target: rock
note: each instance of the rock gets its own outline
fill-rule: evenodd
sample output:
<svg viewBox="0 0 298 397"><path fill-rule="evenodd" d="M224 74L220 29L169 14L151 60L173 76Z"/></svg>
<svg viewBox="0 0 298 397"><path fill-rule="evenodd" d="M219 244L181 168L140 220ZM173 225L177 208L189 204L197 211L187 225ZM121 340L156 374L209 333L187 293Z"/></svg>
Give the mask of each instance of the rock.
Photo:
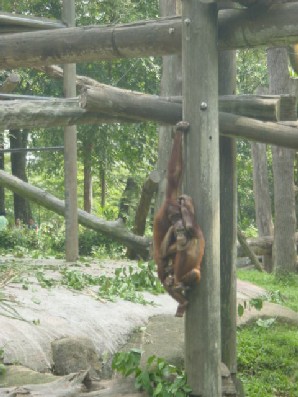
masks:
<svg viewBox="0 0 298 397"><path fill-rule="evenodd" d="M95 348L91 340L87 338L71 337L66 337L61 339L56 340L51 343L52 354L54 366L53 369L54 374L59 375L66 375L84 370L89 370L91 377L99 377L101 370L101 364L99 358L96 353Z"/></svg>
<svg viewBox="0 0 298 397"><path fill-rule="evenodd" d="M52 374L44 373L40 373L24 367L19 365L10 365L6 367L5 374L0 375L0 388L7 387L16 386L20 386L26 384L41 384L50 382L54 381L58 378Z"/></svg>

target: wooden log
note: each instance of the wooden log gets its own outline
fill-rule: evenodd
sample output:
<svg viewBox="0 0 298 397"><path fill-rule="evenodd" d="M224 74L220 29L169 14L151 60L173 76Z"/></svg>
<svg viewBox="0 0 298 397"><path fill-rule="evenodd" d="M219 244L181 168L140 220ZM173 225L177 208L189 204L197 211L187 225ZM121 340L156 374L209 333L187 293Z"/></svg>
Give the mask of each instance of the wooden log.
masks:
<svg viewBox="0 0 298 397"><path fill-rule="evenodd" d="M298 136L297 123L292 122L292 125L287 125L280 123L265 122L249 118L221 112L219 117L220 119L220 132L222 135L234 137L241 137L250 140L255 141L292 148L298 148Z"/></svg>
<svg viewBox="0 0 298 397"><path fill-rule="evenodd" d="M133 117L125 112L122 114L111 114L96 112L89 112L85 109L80 108L78 98L70 99L57 99L29 101L0 101L0 128L5 129L31 128L38 127L49 127L82 124L97 125L103 123L128 123L144 121L144 111L141 119L137 114ZM298 149L298 137L297 122L291 122L290 125L283 123L264 122L249 118L221 112L219 116L220 126L220 134L226 136L235 137ZM172 124L181 117L181 104L177 114L173 117ZM150 108L151 114L145 119L156 121L152 107ZM164 105L168 108L172 104L156 100L156 105ZM159 123L162 114L159 111ZM164 123L171 122L168 118ZM177 110L177 104L174 104Z"/></svg>
<svg viewBox="0 0 298 397"><path fill-rule="evenodd" d="M297 94L298 90L293 90L292 95L219 95L219 111L238 114L243 116L270 121L288 121L297 120ZM101 90L105 90L105 94L109 96L109 92L115 96L117 88L121 96L125 94L130 95L136 94L140 99L140 92L125 90L100 83L93 79L86 76L81 76L77 75L77 87L82 88L82 102L88 108L88 89L84 86ZM39 67L38 69L55 78L63 78L63 69L55 65L45 67ZM177 102L182 104L182 96L161 97L155 96L158 99L165 99L170 102ZM177 119L174 124L179 120ZM110 91L109 88L113 89Z"/></svg>
<svg viewBox="0 0 298 397"><path fill-rule="evenodd" d="M66 261L71 262L75 262L79 255L78 239L77 198L77 130L75 125L64 126L64 181L65 203L65 253ZM67 98L76 97L76 64L63 64L63 86L64 96ZM75 0L63 0L62 17L67 26L75 26Z"/></svg>
<svg viewBox="0 0 298 397"><path fill-rule="evenodd" d="M136 236L127 229L120 220L114 221L106 221L79 209L78 212L78 220L81 225L104 234L108 237L113 239L138 252L141 257L147 258L149 249L150 240L144 237ZM4 171L0 171L0 185L18 194L23 197L25 197L54 212L65 217L65 204L63 200L61 200L41 189L33 186L28 183L22 181L18 178L10 175Z"/></svg>
<svg viewBox="0 0 298 397"><path fill-rule="evenodd" d="M220 265L221 317L221 352L222 362L229 368L232 378L235 384L237 369L237 345L236 341L237 331L237 315L236 311L237 303L236 268L236 252L237 202L237 198L236 139L221 136L219 141L220 145ZM219 75L219 95L233 94L236 90L236 51L219 51L218 57L219 67L218 77ZM219 3L218 7L230 8L234 6L230 1L223 4ZM219 111L221 108L222 100L219 100Z"/></svg>
<svg viewBox="0 0 298 397"><path fill-rule="evenodd" d="M246 7L259 7L266 8L270 7L273 3L273 0L238 0L238 2Z"/></svg>
<svg viewBox="0 0 298 397"><path fill-rule="evenodd" d="M5 69L21 67L34 67L55 64L87 62L125 58L168 55L181 52L181 20L178 16L170 18L163 18L153 21L142 21L130 24L100 27L94 26L60 29L56 30L21 33L0 36L0 52L2 56L0 60L0 68ZM264 13L253 13L249 10L244 9L236 10L222 10L219 14L219 25L218 29L219 47L225 49L250 48L265 45L278 46L298 43L298 26L297 21L298 3L287 4L273 5Z"/></svg>
<svg viewBox="0 0 298 397"><path fill-rule="evenodd" d="M249 247L254 253L256 255L260 256L267 255L271 255L272 253L273 236L261 236L263 237L253 238L249 238L247 239L247 243ZM237 247L237 256L240 257L245 257L248 255L247 254L243 246L239 245Z"/></svg>
<svg viewBox="0 0 298 397"><path fill-rule="evenodd" d="M270 121L297 121L297 100L296 96L288 95L283 95L277 96L271 95L223 95L219 97L219 108L220 112L232 113L255 119Z"/></svg>
<svg viewBox="0 0 298 397"><path fill-rule="evenodd" d="M73 98L71 99L51 99L47 101L0 101L0 128L5 129L20 128L49 127L79 124L124 123L138 122L145 119L145 111L142 119L136 114L133 116L127 114L128 108L120 114L120 109L118 114L111 114L96 112L90 112L79 107L79 99ZM298 137L297 122L291 122L290 125L259 121L247 117L243 117L221 112L219 117L220 123L220 133L226 136L235 137L298 149ZM156 99L155 107L162 106L167 109L166 118L162 121L162 113L158 111L158 121L172 124L181 117L181 105L168 102L162 99L160 101ZM147 115L146 120L156 121L155 112L151 105L148 109L151 113ZM177 114L169 110L172 105L176 110L179 109ZM171 112L173 118L171 121L168 116Z"/></svg>
<svg viewBox="0 0 298 397"><path fill-rule="evenodd" d="M254 254L259 256L268 255L272 255L272 246L274 238L273 236L263 236L261 237L253 238L249 238L246 240L249 247L254 253ZM238 245L237 250L237 256L240 257L244 257L248 255L246 253L242 246ZM296 231L295 236L296 244L298 244L298 234Z"/></svg>
<svg viewBox="0 0 298 397"><path fill-rule="evenodd" d="M44 30L64 28L67 26L60 21L54 20L55 19L44 18L29 16L7 13L0 11L0 33L7 33L26 32L36 30Z"/></svg>
<svg viewBox="0 0 298 397"><path fill-rule="evenodd" d="M298 42L294 26L297 20L298 2L283 4L278 4L274 1L274 5L267 9L261 10L257 8L237 10L223 10L220 15L218 34L220 47L227 49L231 49L250 48L264 45L268 47L283 46L287 46ZM293 35L290 39L291 31Z"/></svg>
<svg viewBox="0 0 298 397"><path fill-rule="evenodd" d="M163 98L153 95L144 94L109 86L103 85L101 87L91 88L87 87L81 95L80 101L82 108L92 112L100 111L100 112L112 115L124 116L133 118L138 115L139 120L152 120L152 115L154 112L154 121L161 123L172 124L173 121L178 122L182 117L182 104L170 102L165 98Z"/></svg>
<svg viewBox="0 0 298 397"><path fill-rule="evenodd" d="M184 152L185 166L183 190L193 198L197 222L201 225L205 238L206 244L201 273L201 281L191 289L188 295L189 299L189 304L186 311L185 326L185 366L188 382L194 396L211 397L218 397L222 395L220 369L221 348L220 331L220 229L219 206L219 139L218 116L218 58L217 35L217 4L204 4L196 0L190 0L182 2L182 60L183 120L190 122L190 130L184 137L185 148ZM199 32L205 33L200 36Z"/></svg>
<svg viewBox="0 0 298 397"><path fill-rule="evenodd" d="M245 256L249 257L252 263L255 267L258 270L262 272L263 270L258 258L254 252L249 246L247 242L246 238L243 232L238 228L237 233L238 240L245 254Z"/></svg>
<svg viewBox="0 0 298 397"><path fill-rule="evenodd" d="M5 129L15 129L22 128L25 126L29 128L39 127L50 128L50 127L71 125L78 124L95 124L121 122L136 122L138 121L115 116L111 116L101 113L94 113L88 112L80 107L78 98L62 99L37 100L29 101L30 100L0 101L0 128Z"/></svg>
<svg viewBox="0 0 298 397"><path fill-rule="evenodd" d="M154 95L149 95L134 91L126 90L98 83L95 87L85 87L82 91L80 101L82 108L95 112L99 111L104 113L118 115L124 115L134 117L137 115L143 120L151 120L154 113L154 121L171 124L179 121L182 114L182 97L162 97ZM269 121L290 121L297 120L297 100L295 96L289 95L267 95L223 95L219 97L219 111L241 115L247 117Z"/></svg>

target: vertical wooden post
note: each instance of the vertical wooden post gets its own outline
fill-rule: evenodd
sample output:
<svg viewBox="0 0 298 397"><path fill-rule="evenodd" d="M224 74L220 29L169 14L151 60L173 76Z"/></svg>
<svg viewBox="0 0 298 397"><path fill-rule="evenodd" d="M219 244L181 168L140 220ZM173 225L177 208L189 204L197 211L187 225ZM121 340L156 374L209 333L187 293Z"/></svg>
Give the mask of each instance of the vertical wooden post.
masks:
<svg viewBox="0 0 298 397"><path fill-rule="evenodd" d="M78 254L78 230L77 207L77 144L76 135L77 133L76 126L69 126L64 128L64 161L65 183L65 215L66 237L66 261L72 262L77 260ZM68 64L63 66L64 72L64 97L76 97L76 64ZM75 26L75 0L63 0L63 11L62 20L69 26Z"/></svg>
<svg viewBox="0 0 298 397"><path fill-rule="evenodd" d="M237 366L236 343L237 294L236 289L236 259L237 225L237 194L236 171L236 140L232 138L220 137L220 215L221 223L220 246L221 307L221 334L222 362L226 364L230 371L233 379L235 382ZM221 51L219 54L219 95L236 94L236 51ZM229 2L220 8L233 7L233 2Z"/></svg>
<svg viewBox="0 0 298 397"><path fill-rule="evenodd" d="M163 96L178 96L182 94L181 57L181 53L163 56L162 61L163 61L160 94ZM156 210L159 209L164 199L167 182L166 176L167 172L167 166L171 149L172 139L172 126L164 125L159 125L158 128L159 139L158 158L157 167L161 178L160 179L158 190L155 202ZM181 0L159 0L159 9L161 17L177 15L181 15Z"/></svg>
<svg viewBox="0 0 298 397"><path fill-rule="evenodd" d="M202 266L202 276L200 285L192 289L189 295L190 303L186 314L185 325L185 362L188 381L193 391L193 395L205 397L221 397L221 385L220 362L221 351L220 328L220 255L219 182L219 141L218 118L218 61L217 38L217 3L205 4L197 0L183 0L182 5L182 57L183 91L183 120L190 122L190 130L185 139L185 193L191 195L194 201L197 219L203 230L206 242L205 254Z"/></svg>

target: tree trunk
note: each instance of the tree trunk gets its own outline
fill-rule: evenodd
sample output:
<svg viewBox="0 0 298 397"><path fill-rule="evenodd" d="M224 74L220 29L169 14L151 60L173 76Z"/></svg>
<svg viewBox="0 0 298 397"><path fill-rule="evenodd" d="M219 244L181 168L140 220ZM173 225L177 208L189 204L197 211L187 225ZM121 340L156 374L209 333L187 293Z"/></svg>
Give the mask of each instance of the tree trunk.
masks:
<svg viewBox="0 0 298 397"><path fill-rule="evenodd" d="M295 203L294 180L294 160L295 152L294 150L273 146L272 150L273 159L274 191L275 224L274 231L273 255L274 267L278 273L291 272L295 270L296 266L296 247L295 240L296 222ZM275 49L269 49L267 53L267 59L269 74L269 81L270 93L274 94L289 93L289 81L287 52L286 48L277 48Z"/></svg>
<svg viewBox="0 0 298 397"><path fill-rule="evenodd" d="M122 195L119 203L119 207L118 218L121 218L124 222L125 223L129 217L129 213L133 198L136 194L137 190L137 185L135 181L132 177L128 177L127 179L125 188Z"/></svg>
<svg viewBox="0 0 298 397"><path fill-rule="evenodd" d="M256 220L259 236L269 236L273 235L273 227L270 195L269 190L266 145L259 143L252 143L251 145L253 166L253 185L256 214ZM272 255L263 255L263 264L264 270L271 273L273 269Z"/></svg>
<svg viewBox="0 0 298 397"><path fill-rule="evenodd" d="M92 205L92 152L93 144L91 143L85 143L84 150L83 150L84 172L84 210L89 213L91 213Z"/></svg>
<svg viewBox="0 0 298 397"><path fill-rule="evenodd" d="M102 209L105 205L106 197L106 172L104 167L102 166L104 165L100 165L100 171L99 169L100 179L100 185L101 189L100 192L100 196L101 200L100 201Z"/></svg>
<svg viewBox="0 0 298 397"><path fill-rule="evenodd" d="M135 216L133 229L133 233L137 235L143 236L145 232L146 225L146 221L150 207L153 195L157 191L159 179L159 172L153 171L143 185L142 190L140 195L140 199L137 207ZM137 256L134 250L129 249L127 252L127 256L131 259L136 259Z"/></svg>
<svg viewBox="0 0 298 397"><path fill-rule="evenodd" d="M30 206L29 201L23 197L15 193L14 194L14 215L15 219L20 219L24 224L28 224L29 219L32 218L32 214ZM26 171L26 152L15 153L11 152L11 164L12 174L17 177L26 182L28 182ZM27 148L28 131L13 130L15 131L10 131L10 148Z"/></svg>

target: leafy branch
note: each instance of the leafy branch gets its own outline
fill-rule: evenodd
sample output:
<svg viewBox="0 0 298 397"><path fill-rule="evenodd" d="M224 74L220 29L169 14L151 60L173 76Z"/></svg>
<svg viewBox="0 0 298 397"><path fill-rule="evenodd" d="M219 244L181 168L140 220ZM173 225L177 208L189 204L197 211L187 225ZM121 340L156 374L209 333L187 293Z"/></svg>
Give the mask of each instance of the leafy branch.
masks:
<svg viewBox="0 0 298 397"><path fill-rule="evenodd" d="M187 397L191 391L190 387L188 386L185 372L170 364L163 359L154 355L149 357L144 370L140 366L141 352L137 349L133 349L129 352L120 352L115 354L112 364L112 368L126 377L130 375L135 375L135 385L137 389L146 391L150 396L157 397Z"/></svg>

